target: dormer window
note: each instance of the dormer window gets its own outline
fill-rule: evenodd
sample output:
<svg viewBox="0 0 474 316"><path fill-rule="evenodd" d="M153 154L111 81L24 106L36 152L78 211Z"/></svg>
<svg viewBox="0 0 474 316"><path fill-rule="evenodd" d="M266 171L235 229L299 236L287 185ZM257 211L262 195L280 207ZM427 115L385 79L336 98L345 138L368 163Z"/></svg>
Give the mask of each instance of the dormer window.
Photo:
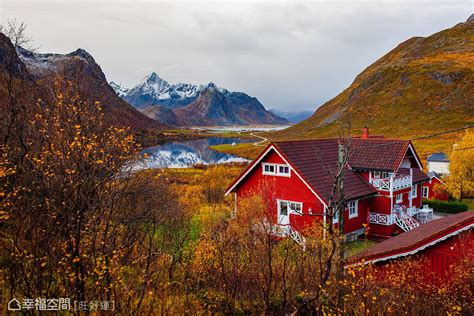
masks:
<svg viewBox="0 0 474 316"><path fill-rule="evenodd" d="M285 164L267 163L262 163L263 169L262 174L266 175L283 176L289 177L290 175L290 168L289 166Z"/></svg>

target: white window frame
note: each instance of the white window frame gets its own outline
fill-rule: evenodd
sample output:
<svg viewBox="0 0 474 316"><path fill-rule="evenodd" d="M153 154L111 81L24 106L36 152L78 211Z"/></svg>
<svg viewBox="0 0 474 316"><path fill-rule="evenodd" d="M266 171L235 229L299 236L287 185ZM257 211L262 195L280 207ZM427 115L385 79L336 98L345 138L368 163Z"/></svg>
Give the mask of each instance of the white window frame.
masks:
<svg viewBox="0 0 474 316"><path fill-rule="evenodd" d="M283 202L287 204L287 208L288 212L287 216L289 216L291 214L293 214L302 215L303 211L303 202L292 201L288 200L281 199L277 199L277 204L280 209L280 206L282 202ZM291 207L291 204L299 205L299 213L296 209Z"/></svg>
<svg viewBox="0 0 474 316"><path fill-rule="evenodd" d="M380 178L381 176L381 172L379 171L374 171L373 174L374 178Z"/></svg>
<svg viewBox="0 0 474 316"><path fill-rule="evenodd" d="M334 210L334 212L332 222L333 224L337 224L339 222L339 218L337 210Z"/></svg>
<svg viewBox="0 0 474 316"><path fill-rule="evenodd" d="M265 175L279 176L286 177L290 177L291 175L291 167L287 164L267 163L263 162L265 163L262 163L262 174ZM288 168L288 173L282 172L280 172L280 167L287 168ZM274 169L274 171L267 171L265 170L266 166L275 168Z"/></svg>
<svg viewBox="0 0 474 316"><path fill-rule="evenodd" d="M381 174L381 178L384 179L386 179L390 177L390 176L389 172L382 172Z"/></svg>
<svg viewBox="0 0 474 316"><path fill-rule="evenodd" d="M428 198L429 196L429 187L425 186L422 186L422 197L424 198Z"/></svg>
<svg viewBox="0 0 474 316"><path fill-rule="evenodd" d="M277 166L275 164L267 163L262 163L262 174L267 175L276 175ZM275 171L265 171L266 167L273 167L273 170Z"/></svg>
<svg viewBox="0 0 474 316"><path fill-rule="evenodd" d="M398 203L403 203L403 193L398 193L400 194L396 194L396 197L395 202Z"/></svg>
<svg viewBox="0 0 474 316"><path fill-rule="evenodd" d="M351 219L357 217L358 217L358 200L354 200L356 201L350 201L348 204L348 209L349 219ZM351 213L352 212L354 213Z"/></svg>
<svg viewBox="0 0 474 316"><path fill-rule="evenodd" d="M417 190L418 184L414 184L412 187L412 190L410 194L411 194L411 198L417 198Z"/></svg>

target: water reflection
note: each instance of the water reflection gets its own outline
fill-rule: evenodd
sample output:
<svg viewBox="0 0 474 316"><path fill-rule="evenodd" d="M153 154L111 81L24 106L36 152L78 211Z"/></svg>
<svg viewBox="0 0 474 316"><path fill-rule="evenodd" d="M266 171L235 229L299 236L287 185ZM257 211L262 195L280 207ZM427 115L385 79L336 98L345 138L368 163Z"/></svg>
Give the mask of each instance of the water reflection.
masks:
<svg viewBox="0 0 474 316"><path fill-rule="evenodd" d="M139 168L185 168L190 167L196 164L217 164L233 162L244 162L249 160L237 156L219 152L209 149L209 146L224 144L229 144L247 142L252 142L252 140L247 140L236 138L224 138L215 137L210 138L176 142L172 142L161 145L146 148L142 152L148 155L144 162L140 164Z"/></svg>

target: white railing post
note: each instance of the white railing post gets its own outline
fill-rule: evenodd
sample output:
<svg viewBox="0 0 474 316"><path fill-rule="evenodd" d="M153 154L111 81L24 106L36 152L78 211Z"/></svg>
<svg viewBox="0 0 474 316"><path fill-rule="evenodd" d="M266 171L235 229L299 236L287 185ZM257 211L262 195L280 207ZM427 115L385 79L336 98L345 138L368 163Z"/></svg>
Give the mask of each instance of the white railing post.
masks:
<svg viewBox="0 0 474 316"><path fill-rule="evenodd" d="M413 170L410 166L410 191L409 198L410 196L409 203L410 209L413 205L413 201L412 203L413 197Z"/></svg>
<svg viewBox="0 0 474 316"><path fill-rule="evenodd" d="M394 173L390 173L390 209L392 215L393 213L393 187Z"/></svg>

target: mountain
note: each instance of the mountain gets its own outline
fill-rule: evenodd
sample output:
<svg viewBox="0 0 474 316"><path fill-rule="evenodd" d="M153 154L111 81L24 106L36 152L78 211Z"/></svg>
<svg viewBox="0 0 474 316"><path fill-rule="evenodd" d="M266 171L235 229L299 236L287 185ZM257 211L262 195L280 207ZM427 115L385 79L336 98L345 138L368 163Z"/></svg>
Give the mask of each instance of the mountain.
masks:
<svg viewBox="0 0 474 316"><path fill-rule="evenodd" d="M285 118L291 123L297 123L310 117L314 112L312 111L291 112L287 112L274 109L271 109L270 112L281 117Z"/></svg>
<svg viewBox="0 0 474 316"><path fill-rule="evenodd" d="M119 96L151 118L165 124L183 126L239 125L268 124L289 124L287 120L267 111L257 98L248 95L242 92L233 92L217 86L213 83L199 86L185 83L171 84L159 77L156 73L152 73L133 88L127 89L113 82L110 84Z"/></svg>
<svg viewBox="0 0 474 316"><path fill-rule="evenodd" d="M118 126L124 126L143 131L150 130L159 130L165 126L149 118L141 113L117 96L114 90L108 83L105 76L100 67L89 53L82 49L77 50L68 54L41 54L28 51L20 47L16 47L16 54L25 66L29 74L35 82L39 83L43 91L47 91L54 83L55 79L58 75L71 82L83 100L87 102L94 102L99 101L104 109L104 118L106 123Z"/></svg>
<svg viewBox="0 0 474 316"><path fill-rule="evenodd" d="M161 105L171 108L175 108L187 105L194 100L202 87L190 84L179 83L177 84L170 84L161 78L154 72L153 72L134 87L130 89L125 88L114 82L109 83L115 90L118 95L126 101L138 109L153 105Z"/></svg>
<svg viewBox="0 0 474 316"><path fill-rule="evenodd" d="M474 123L474 18L471 17L468 21L427 37L414 37L400 44L367 68L356 77L352 84L338 95L318 108L311 117L285 130L275 133L272 137L284 139L336 136L341 122L350 116L354 132L365 125L377 134L384 134L391 137L402 137L407 138L464 126Z"/></svg>

